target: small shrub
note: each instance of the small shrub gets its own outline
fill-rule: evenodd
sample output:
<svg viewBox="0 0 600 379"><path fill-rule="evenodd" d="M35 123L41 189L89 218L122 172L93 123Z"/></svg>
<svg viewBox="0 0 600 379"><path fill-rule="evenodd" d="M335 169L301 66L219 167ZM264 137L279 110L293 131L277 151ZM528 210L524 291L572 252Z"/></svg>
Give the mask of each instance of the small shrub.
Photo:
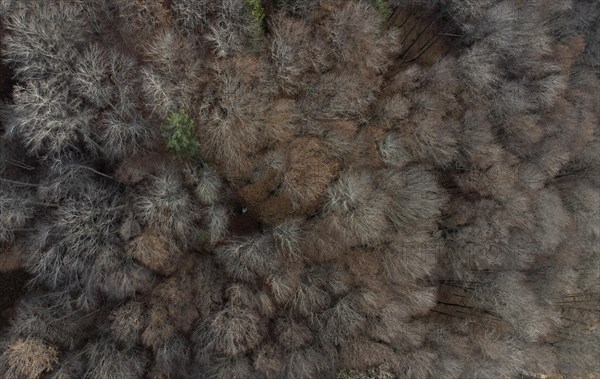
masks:
<svg viewBox="0 0 600 379"><path fill-rule="evenodd" d="M21 377L31 379L35 379L40 377L45 372L51 371L53 367L58 361L59 354L57 349L53 346L48 345L36 338L28 338L26 339L20 339L9 345L6 352L9 369L8 375L10 376L13 370Z"/></svg>
<svg viewBox="0 0 600 379"><path fill-rule="evenodd" d="M164 136L167 140L167 149L176 155L180 158L194 156L199 148L199 144L195 137L194 131L195 129L194 120L189 115L182 111L178 111L171 114L168 119L166 124L163 124L161 128Z"/></svg>

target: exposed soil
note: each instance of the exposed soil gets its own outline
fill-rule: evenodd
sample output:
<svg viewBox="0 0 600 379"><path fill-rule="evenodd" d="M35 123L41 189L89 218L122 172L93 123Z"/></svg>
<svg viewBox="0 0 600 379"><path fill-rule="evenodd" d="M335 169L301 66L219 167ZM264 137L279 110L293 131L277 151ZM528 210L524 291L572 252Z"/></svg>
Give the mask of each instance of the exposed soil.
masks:
<svg viewBox="0 0 600 379"><path fill-rule="evenodd" d="M5 100L9 99L11 97L13 84L12 75L8 67L1 63L0 64L0 99Z"/></svg>
<svg viewBox="0 0 600 379"><path fill-rule="evenodd" d="M25 292L27 282L30 278L29 274L23 270L18 270L14 271L0 273L0 331L7 326L8 322L14 311L14 307L16 303Z"/></svg>
<svg viewBox="0 0 600 379"><path fill-rule="evenodd" d="M12 73L9 67L3 64L0 59L0 100L5 101L9 99L12 95L12 87L14 86L14 82ZM3 48L1 41L3 41L4 29L2 24L0 21L0 52Z"/></svg>
<svg viewBox="0 0 600 379"><path fill-rule="evenodd" d="M232 212L229 219L229 234L232 236L244 236L253 234L262 230L263 225L255 211L238 201L233 201L227 206Z"/></svg>

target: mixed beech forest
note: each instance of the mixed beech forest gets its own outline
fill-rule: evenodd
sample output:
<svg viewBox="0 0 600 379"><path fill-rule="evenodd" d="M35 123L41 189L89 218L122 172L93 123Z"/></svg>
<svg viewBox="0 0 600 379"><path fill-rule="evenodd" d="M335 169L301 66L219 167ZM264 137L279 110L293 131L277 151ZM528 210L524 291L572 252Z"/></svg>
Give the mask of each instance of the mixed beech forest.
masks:
<svg viewBox="0 0 600 379"><path fill-rule="evenodd" d="M0 379L407 379L541 379L600 378L600 3L596 0L0 0Z"/></svg>

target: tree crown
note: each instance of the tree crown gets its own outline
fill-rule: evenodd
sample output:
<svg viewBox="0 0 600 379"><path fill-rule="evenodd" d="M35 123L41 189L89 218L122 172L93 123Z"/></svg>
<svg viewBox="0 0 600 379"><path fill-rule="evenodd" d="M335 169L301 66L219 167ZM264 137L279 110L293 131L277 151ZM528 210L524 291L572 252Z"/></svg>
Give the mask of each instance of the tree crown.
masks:
<svg viewBox="0 0 600 379"><path fill-rule="evenodd" d="M167 141L167 149L180 158L189 157L194 156L199 148L199 144L195 137L194 131L195 127L194 120L186 113L180 110L171 114L168 118L166 123L161 126L163 134Z"/></svg>

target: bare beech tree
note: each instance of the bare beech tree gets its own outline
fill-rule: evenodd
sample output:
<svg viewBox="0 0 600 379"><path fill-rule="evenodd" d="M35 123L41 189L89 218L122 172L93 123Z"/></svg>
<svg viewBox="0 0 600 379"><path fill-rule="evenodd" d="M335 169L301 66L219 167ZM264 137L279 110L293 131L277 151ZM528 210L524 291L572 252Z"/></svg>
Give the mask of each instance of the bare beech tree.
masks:
<svg viewBox="0 0 600 379"><path fill-rule="evenodd" d="M72 65L76 60L79 48L85 43L85 21L82 16L82 7L75 2L63 0L51 3L36 0L13 6L10 12L7 12L3 18L7 28L11 33L6 37L3 50L5 54L4 60L13 66L16 74L24 80L41 80L56 75L64 78L72 72Z"/></svg>
<svg viewBox="0 0 600 379"><path fill-rule="evenodd" d="M60 155L64 150L80 148L87 145L94 145L90 131L90 125L93 115L92 110L83 107L81 101L69 95L69 90L66 86L55 79L29 82L26 87L17 87L14 94L15 103L9 106L4 118L9 136L21 139L32 154L51 155Z"/></svg>

